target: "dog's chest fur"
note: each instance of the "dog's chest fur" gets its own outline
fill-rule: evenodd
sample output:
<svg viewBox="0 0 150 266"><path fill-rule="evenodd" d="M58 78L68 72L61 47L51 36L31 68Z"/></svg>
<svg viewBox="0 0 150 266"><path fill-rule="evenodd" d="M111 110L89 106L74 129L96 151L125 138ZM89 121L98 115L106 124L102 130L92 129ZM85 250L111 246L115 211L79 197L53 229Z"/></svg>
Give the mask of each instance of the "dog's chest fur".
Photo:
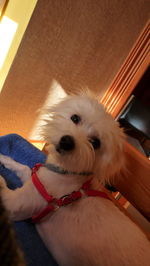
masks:
<svg viewBox="0 0 150 266"><path fill-rule="evenodd" d="M65 207L62 207L44 220L43 222L36 225L38 231L48 248L57 259L59 265L72 266L80 265L85 266L91 265L94 266L100 265L104 266L107 265L108 257L111 261L111 265L140 265L139 262L141 258L143 263L144 250L149 249L149 241L145 247L145 238L142 232L115 206L114 206L112 202L102 198L92 198L90 197L81 199L74 203ZM46 171L48 176L50 172L42 168L39 172L39 177L47 188L50 188L49 193L56 197L60 197L73 191L79 188L81 186L74 179L72 180L68 176L63 177L57 174L53 174L47 178ZM137 236L139 239L140 247L131 250L131 246L135 245ZM115 251L117 246L118 252Z"/></svg>

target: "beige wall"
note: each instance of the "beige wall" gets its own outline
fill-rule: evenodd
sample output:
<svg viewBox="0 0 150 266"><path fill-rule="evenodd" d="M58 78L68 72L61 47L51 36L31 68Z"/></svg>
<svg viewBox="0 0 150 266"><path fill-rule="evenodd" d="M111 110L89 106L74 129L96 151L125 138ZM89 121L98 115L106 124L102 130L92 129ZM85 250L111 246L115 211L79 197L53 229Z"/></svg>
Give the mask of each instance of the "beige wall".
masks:
<svg viewBox="0 0 150 266"><path fill-rule="evenodd" d="M77 1L69 0L38 0L38 2L12 66L0 95L0 135L14 132L20 134L25 137L29 136L34 126L37 115L36 111L43 105L54 81L57 81L62 87L67 92L83 86L87 87L101 95L105 92L124 61L148 19L150 11L149 0L75 0Z"/></svg>

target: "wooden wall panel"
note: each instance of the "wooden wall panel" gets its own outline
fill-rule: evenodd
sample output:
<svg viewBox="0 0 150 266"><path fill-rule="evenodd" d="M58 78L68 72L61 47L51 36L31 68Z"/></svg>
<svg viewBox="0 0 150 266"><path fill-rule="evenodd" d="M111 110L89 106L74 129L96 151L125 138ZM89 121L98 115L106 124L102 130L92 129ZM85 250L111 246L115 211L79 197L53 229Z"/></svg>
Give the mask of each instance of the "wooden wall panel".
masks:
<svg viewBox="0 0 150 266"><path fill-rule="evenodd" d="M132 146L126 142L125 147L126 160L127 173L123 173L125 174L117 180L116 179L114 184L115 186L129 202L143 214L148 220L150 223L150 161L137 150Z"/></svg>

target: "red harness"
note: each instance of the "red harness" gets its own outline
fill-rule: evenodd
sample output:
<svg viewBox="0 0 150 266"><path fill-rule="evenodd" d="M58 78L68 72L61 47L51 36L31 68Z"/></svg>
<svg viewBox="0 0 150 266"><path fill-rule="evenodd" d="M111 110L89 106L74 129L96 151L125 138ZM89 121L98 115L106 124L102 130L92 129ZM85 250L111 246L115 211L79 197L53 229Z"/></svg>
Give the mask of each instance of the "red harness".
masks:
<svg viewBox="0 0 150 266"><path fill-rule="evenodd" d="M91 181L92 180L89 180L82 185L81 189L77 191L73 191L71 194L65 195L58 199L54 198L51 194L50 196L47 191L39 179L37 175L37 170L42 166L44 166L41 164L36 164L34 168L32 170L32 181L36 188L43 198L47 201L48 205L40 212L32 217L32 221L33 223L37 223L51 212L54 211L63 206L69 205L70 204L86 195L87 196L102 197L108 199L110 199L106 193L104 192L99 191L90 189ZM84 191L84 193L81 192Z"/></svg>

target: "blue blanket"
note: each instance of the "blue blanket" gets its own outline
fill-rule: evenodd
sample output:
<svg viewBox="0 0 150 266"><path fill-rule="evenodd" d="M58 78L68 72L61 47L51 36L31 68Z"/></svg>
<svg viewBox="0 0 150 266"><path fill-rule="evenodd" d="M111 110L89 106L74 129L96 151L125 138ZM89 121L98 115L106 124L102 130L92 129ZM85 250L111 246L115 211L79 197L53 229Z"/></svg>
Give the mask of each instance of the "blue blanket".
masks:
<svg viewBox="0 0 150 266"><path fill-rule="evenodd" d="M26 261L28 266L57 266L57 264L52 257L46 248L44 244L40 238L36 230L34 225L29 220L25 220L27 221L15 222L14 225L19 242L24 252ZM45 154L36 148L31 144L20 136L16 134L8 134L10 135L0 136L0 153L6 155L23 164L27 165L31 168L37 163L44 163L46 158ZM14 189L22 185L19 179L15 174L15 173L7 169L2 165L0 165L0 173L5 179L9 188Z"/></svg>

